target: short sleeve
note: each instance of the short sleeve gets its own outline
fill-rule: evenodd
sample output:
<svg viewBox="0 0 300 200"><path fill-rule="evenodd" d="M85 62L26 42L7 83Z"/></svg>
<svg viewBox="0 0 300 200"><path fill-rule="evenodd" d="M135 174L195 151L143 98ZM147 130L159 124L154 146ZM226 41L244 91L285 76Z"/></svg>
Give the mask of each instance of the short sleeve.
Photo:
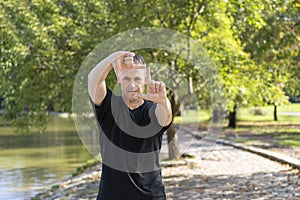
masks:
<svg viewBox="0 0 300 200"><path fill-rule="evenodd" d="M93 107L93 110L97 119L99 122L103 122L104 118L108 116L110 112L111 106L111 101L112 91L108 88L106 86L107 93L106 91L106 95L103 100L99 106L94 104L90 97L90 100Z"/></svg>
<svg viewBox="0 0 300 200"><path fill-rule="evenodd" d="M171 121L168 125L163 127L162 129L163 133L165 131L167 131L167 130L171 125L173 121Z"/></svg>

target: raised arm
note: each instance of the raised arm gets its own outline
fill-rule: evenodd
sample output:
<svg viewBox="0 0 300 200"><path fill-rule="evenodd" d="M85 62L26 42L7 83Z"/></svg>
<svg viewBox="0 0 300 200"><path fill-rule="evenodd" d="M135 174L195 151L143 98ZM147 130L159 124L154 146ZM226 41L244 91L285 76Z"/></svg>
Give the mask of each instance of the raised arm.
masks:
<svg viewBox="0 0 300 200"><path fill-rule="evenodd" d="M111 70L113 67L119 82L119 72L124 68L126 68L132 66L134 53L122 51L118 51L111 54L95 66L90 72L88 76L88 92L91 98L95 105L100 105L106 95L106 87L105 80L110 70Z"/></svg>
<svg viewBox="0 0 300 200"><path fill-rule="evenodd" d="M165 84L161 81L157 81L151 80L150 69L151 68L147 68L146 80L147 88L147 94L138 94L136 95L137 97L152 101L156 103L157 103L157 108L156 106L155 114L157 118L160 125L162 126L166 126L170 124L172 120L172 111L170 102L166 94L166 88Z"/></svg>

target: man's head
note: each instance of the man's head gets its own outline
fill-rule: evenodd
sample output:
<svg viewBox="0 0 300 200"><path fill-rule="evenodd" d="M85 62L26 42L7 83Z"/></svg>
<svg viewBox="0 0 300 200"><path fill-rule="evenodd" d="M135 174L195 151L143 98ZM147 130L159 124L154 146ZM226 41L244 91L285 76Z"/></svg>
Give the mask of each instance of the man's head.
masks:
<svg viewBox="0 0 300 200"><path fill-rule="evenodd" d="M137 67L138 69L139 67L142 68L146 66L146 65L143 57L138 55L134 55L133 58L133 65Z"/></svg>
<svg viewBox="0 0 300 200"><path fill-rule="evenodd" d="M135 100L134 98L134 94L142 94L144 91L144 86L146 83L146 65L144 60L143 57L134 54L133 59L133 68L129 69L122 70L120 73L120 81L122 92L122 96L129 101L131 101Z"/></svg>

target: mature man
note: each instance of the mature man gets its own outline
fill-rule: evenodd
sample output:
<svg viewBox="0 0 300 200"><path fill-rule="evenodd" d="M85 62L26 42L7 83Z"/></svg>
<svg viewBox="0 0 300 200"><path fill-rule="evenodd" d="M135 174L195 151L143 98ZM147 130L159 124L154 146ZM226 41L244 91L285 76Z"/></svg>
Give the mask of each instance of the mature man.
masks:
<svg viewBox="0 0 300 200"><path fill-rule="evenodd" d="M159 151L161 147L163 133L171 123L172 117L171 105L166 95L166 88L163 82L151 80L150 69L146 67L144 60L141 56L134 55L132 52L119 51L111 54L94 67L89 74L88 79L88 90L100 131L100 141L102 161L102 172L98 195L97 199L104 200L165 200L166 197L159 164ZM122 93L121 97L115 95L110 89L106 87L105 80L109 72L113 67L118 81L121 86ZM146 92L144 92L146 83Z"/></svg>

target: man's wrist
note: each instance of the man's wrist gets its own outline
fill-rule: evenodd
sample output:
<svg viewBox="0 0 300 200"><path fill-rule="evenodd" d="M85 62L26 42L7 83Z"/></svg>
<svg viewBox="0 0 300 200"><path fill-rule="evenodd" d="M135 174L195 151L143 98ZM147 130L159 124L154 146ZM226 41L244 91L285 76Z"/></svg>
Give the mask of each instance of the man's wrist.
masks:
<svg viewBox="0 0 300 200"><path fill-rule="evenodd" d="M168 98L166 97L165 99L159 102L157 102L156 113L156 115L160 124L160 125L165 126L169 124L172 120L172 117L171 104Z"/></svg>
<svg viewBox="0 0 300 200"><path fill-rule="evenodd" d="M168 98L166 97L156 102L157 104L166 105L168 101Z"/></svg>

